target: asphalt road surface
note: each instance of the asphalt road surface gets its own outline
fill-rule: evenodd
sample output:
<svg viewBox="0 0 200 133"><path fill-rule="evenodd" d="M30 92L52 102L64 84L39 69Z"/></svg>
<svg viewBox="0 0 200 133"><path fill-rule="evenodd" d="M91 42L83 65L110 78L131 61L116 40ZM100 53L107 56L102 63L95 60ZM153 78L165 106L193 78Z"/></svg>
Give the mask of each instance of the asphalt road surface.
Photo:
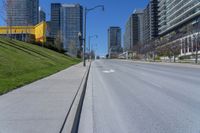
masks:
<svg viewBox="0 0 200 133"><path fill-rule="evenodd" d="M90 72L87 90L80 121L79 132L82 133L200 133L200 68L180 65L166 65L146 63L131 62L127 61L107 60L100 60L92 63L91 72Z"/></svg>

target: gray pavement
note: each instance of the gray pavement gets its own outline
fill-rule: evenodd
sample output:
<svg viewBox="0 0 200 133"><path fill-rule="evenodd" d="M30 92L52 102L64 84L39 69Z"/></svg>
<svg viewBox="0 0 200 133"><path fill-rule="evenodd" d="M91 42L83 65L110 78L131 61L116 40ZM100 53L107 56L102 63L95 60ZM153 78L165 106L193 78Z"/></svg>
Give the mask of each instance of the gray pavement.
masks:
<svg viewBox="0 0 200 133"><path fill-rule="evenodd" d="M58 133L60 130L73 99L81 83L83 77L86 72L86 68L82 68L82 64L78 64L58 73L23 87L6 94L0 97L0 133Z"/></svg>
<svg viewBox="0 0 200 133"><path fill-rule="evenodd" d="M163 64L133 62L110 60L100 60L92 63L91 69L89 77L86 95L83 107L79 129L79 133L200 133L200 67L196 66L196 67L191 66Z"/></svg>

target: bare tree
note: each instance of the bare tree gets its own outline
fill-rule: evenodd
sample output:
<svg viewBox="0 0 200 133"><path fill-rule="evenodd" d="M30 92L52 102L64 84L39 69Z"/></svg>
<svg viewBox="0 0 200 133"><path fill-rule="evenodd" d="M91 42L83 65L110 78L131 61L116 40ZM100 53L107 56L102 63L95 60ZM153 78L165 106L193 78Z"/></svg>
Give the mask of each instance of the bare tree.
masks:
<svg viewBox="0 0 200 133"><path fill-rule="evenodd" d="M171 46L169 46L169 50L170 50L174 58L174 62L176 62L176 58L179 54L180 56L181 46L179 41L175 41L174 44L173 42Z"/></svg>
<svg viewBox="0 0 200 133"><path fill-rule="evenodd" d="M76 40L70 40L70 43L68 45L68 53L73 56L77 56L77 47L75 41Z"/></svg>
<svg viewBox="0 0 200 133"><path fill-rule="evenodd" d="M158 55L163 56L167 56L170 60L170 62L172 62L172 58L173 56L173 61L176 62L176 59L179 54L180 56L181 46L179 41L176 41L174 42L169 45L164 45L160 47L157 48L158 54Z"/></svg>
<svg viewBox="0 0 200 133"><path fill-rule="evenodd" d="M167 45L168 46L164 45L162 46L157 48L157 52L159 56L167 56L170 60L171 63L172 56L172 52L169 46Z"/></svg>
<svg viewBox="0 0 200 133"><path fill-rule="evenodd" d="M63 44L62 39L62 35L60 31L58 31L54 42L56 50L57 49L60 53L63 49L62 46Z"/></svg>

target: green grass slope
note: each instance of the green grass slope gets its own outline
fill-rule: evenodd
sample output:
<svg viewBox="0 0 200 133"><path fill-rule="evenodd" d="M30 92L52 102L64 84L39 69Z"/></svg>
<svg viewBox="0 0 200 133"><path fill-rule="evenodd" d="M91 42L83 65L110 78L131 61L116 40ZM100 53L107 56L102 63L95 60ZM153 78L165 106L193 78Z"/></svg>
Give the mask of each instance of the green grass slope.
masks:
<svg viewBox="0 0 200 133"><path fill-rule="evenodd" d="M19 87L45 77L52 74L62 70L66 68L75 64L79 63L81 61L78 59L72 58L64 55L45 48L15 40L11 40L3 38L0 38L0 95Z"/></svg>

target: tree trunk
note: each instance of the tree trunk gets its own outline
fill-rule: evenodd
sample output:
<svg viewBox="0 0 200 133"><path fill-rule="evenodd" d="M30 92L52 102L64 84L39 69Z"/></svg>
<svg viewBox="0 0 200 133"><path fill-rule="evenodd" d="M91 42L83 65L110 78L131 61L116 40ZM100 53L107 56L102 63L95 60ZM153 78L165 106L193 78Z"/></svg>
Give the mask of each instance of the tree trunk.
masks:
<svg viewBox="0 0 200 133"><path fill-rule="evenodd" d="M176 61L176 57L174 53L174 64Z"/></svg>

